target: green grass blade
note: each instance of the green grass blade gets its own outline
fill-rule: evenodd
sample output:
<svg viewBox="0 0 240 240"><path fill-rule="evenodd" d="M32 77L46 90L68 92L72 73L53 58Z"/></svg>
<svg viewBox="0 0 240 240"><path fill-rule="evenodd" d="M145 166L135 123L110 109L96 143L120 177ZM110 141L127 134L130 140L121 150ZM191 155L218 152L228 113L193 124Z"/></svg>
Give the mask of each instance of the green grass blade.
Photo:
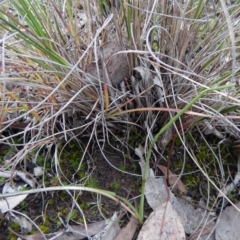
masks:
<svg viewBox="0 0 240 240"><path fill-rule="evenodd" d="M210 91L219 90L223 90L234 87L234 85L232 84L230 85L217 87L209 89L205 89L200 92L194 99L179 112L163 127L159 130L159 132L155 135L149 148L147 152L146 159L146 166L144 170L142 188L142 192L140 202L139 211L139 213L141 220L144 216L144 198L145 184L147 179L146 178L149 167L149 163L151 156L153 147L161 135L170 127L183 115L185 111L192 107L195 103L207 93Z"/></svg>
<svg viewBox="0 0 240 240"><path fill-rule="evenodd" d="M23 39L25 42L29 44L29 47L33 46L39 50L43 53L50 57L51 60L55 61L60 64L64 66L69 66L69 63L59 55L53 51L54 50L48 48L48 47L43 44L42 44L41 40L32 36L31 37L31 33L27 31L27 32L22 31L16 26L11 23L0 15L0 19L2 22L1 24L0 22L0 26L9 31L13 32L15 31L19 33L19 37ZM3 11L1 9L0 11L3 15Z"/></svg>

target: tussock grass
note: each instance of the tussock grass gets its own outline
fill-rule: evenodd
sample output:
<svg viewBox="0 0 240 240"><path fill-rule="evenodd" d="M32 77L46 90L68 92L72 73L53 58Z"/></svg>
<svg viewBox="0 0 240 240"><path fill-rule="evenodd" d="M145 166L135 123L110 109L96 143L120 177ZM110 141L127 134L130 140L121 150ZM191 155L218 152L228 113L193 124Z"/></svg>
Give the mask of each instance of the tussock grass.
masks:
<svg viewBox="0 0 240 240"><path fill-rule="evenodd" d="M121 103L126 107L126 96L129 96L129 91L114 89L119 103L111 96L111 104L109 109L104 109L103 103L108 97L106 92L102 95L102 87L91 83L84 73L87 64L96 58L96 46L99 40L104 41L113 40L121 43L128 49L131 68L142 65L152 72L153 77L157 77L161 88L162 96L157 92L157 88L150 79L132 83L130 97L143 92L136 105L136 112L140 108L163 107L181 109L204 89L223 86L230 82L237 85L229 90L214 93L211 91L192 107L193 111L214 115L231 110L238 110L238 96L237 79L238 73L236 63L237 48L234 42L235 53L232 59L232 40L229 36L229 29L234 29L234 18L238 13L238 9L231 6L232 23L228 24L220 3L214 6L209 2L187 2L183 4L167 1L163 4L144 1L140 4L137 0L133 5L123 2L118 8L110 7L104 1L100 5L91 1L85 5L59 1L55 4L39 2L33 5L32 1L11 1L18 13L17 18L3 6L1 19L3 27L10 33L15 35L21 41L13 42L4 40L3 61L7 67L12 64L16 65L14 76L19 78L18 83L14 82L14 86L19 85L23 87L29 86L38 96L30 110L28 104L29 98L23 103L15 94L10 92L12 103L16 100L25 114L21 114L21 118L26 118L31 112L30 119L45 123L50 121L57 122L61 119L77 118L82 121L81 117L77 116L79 112L88 119L95 119L102 110L112 113L116 107L121 112L120 108L115 105ZM140 115L141 123L147 119L149 128L156 122L156 118L163 124L167 122L169 118L167 113L159 117L158 113L142 112ZM83 17L91 20L82 25L77 15L84 13L88 15ZM8 111L4 110L2 116L2 121L6 125L11 123L11 119L7 120L6 115ZM7 89L11 81L5 78L3 86ZM194 118L186 123L187 127L194 123L198 119ZM215 120L216 125L223 125L222 120ZM111 13L115 14L106 21L106 15ZM106 116L111 119L111 115L102 113L100 117ZM79 123L72 124L73 128L79 128ZM131 114L127 118L131 123ZM39 108L46 108L40 113ZM51 116L44 119L51 111ZM237 24L234 30L237 35ZM70 116L62 117L64 113ZM118 21L114 20L117 15ZM152 88L147 90L147 86ZM11 58L6 60L7 56Z"/></svg>
<svg viewBox="0 0 240 240"><path fill-rule="evenodd" d="M188 154L203 172L187 142L186 134L196 131L203 132L210 127L215 130L211 132L221 139L230 138L240 141L239 114L240 109L239 62L240 26L237 21L240 13L239 2L229 5L222 1L164 1L151 0L137 1L120 1L112 7L109 1L49 1L14 0L3 2L0 9L1 43L1 78L0 82L1 96L1 144L15 146L14 138L22 138L21 151L12 158L12 167L24 160L27 154L37 148L50 147L76 140L82 146L82 140L85 148L76 172L80 169L91 143L95 141L101 151L106 143L121 152L112 141L113 137L119 145L135 148L129 145L132 133L140 131L145 139L145 148L148 164L153 152L156 159L162 157L170 141L176 136L180 138L185 149L183 159ZM99 59L98 47L108 41L113 41L123 46L127 54L130 68L129 78L117 86L105 83L103 79L97 83L92 81L86 71L88 65ZM59 169L58 153L55 153L55 168ZM14 133L10 132L12 127L19 129ZM143 210L143 194L140 208ZM138 217L143 220L143 211ZM215 185L222 185L211 182Z"/></svg>

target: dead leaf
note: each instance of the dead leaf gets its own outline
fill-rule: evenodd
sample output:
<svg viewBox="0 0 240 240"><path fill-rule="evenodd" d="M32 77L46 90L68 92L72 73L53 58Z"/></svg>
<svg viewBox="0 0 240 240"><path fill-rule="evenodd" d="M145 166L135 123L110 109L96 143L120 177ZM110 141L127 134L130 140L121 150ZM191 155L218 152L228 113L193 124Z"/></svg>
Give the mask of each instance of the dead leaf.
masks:
<svg viewBox="0 0 240 240"><path fill-rule="evenodd" d="M185 231L188 235L194 234L191 236L196 236L195 233L202 234L200 235L209 234L208 229L212 230L213 226L212 224L216 219L215 213L211 212L211 213L206 209L199 207L195 209L191 203L191 198L189 197L184 197L182 198L177 198L178 202L178 207L176 210L176 206L173 204L174 209L177 211L184 225ZM200 201L199 205L204 207L205 206L205 202L204 201ZM186 221L184 220L186 217ZM201 235L200 238L198 239L201 239Z"/></svg>
<svg viewBox="0 0 240 240"><path fill-rule="evenodd" d="M166 131L161 135L158 141L158 144L160 148L162 151L163 153L165 149L168 144L172 139L173 132L174 128L173 124L172 126L168 127Z"/></svg>
<svg viewBox="0 0 240 240"><path fill-rule="evenodd" d="M208 122L205 118L201 123L201 124L204 128L203 130L203 134L206 135L212 134L221 139L224 139L224 135L216 129L214 129L216 128L209 123L211 122Z"/></svg>
<svg viewBox="0 0 240 240"><path fill-rule="evenodd" d="M168 188L163 178L155 178L155 176L153 171L150 167L150 169L148 169L146 178L145 189L144 193L147 201L151 208L154 210L160 206L163 203L169 200L168 192L169 190L169 194L172 194ZM139 162L142 171L142 175L144 172L144 168L146 167L146 163L142 161Z"/></svg>
<svg viewBox="0 0 240 240"><path fill-rule="evenodd" d="M0 175L5 177L6 178L13 178L11 179L17 178L21 178L22 181L17 182L11 181L6 181L3 187L2 192L3 194L8 193L17 192L22 190L27 184L34 188L35 184L34 180L28 178L28 175L23 172L17 171L12 172L8 171L2 171L4 172L0 172ZM12 197L7 197L0 200L0 209L1 213L5 213L14 208L22 202L28 195L29 194L23 194L25 195L21 195Z"/></svg>
<svg viewBox="0 0 240 240"><path fill-rule="evenodd" d="M216 240L224 240L235 239L239 239L240 233L240 229L239 225L240 219L240 212L236 211L236 209L232 206L228 206L230 207L226 207L220 216L220 218L218 222L217 220L217 225L215 231L215 236ZM236 205L240 210L240 203L239 201Z"/></svg>
<svg viewBox="0 0 240 240"><path fill-rule="evenodd" d="M144 79L146 81L151 82L152 85L153 81L152 78L152 73L150 72L148 68L140 66L133 68L132 73L132 74L135 79L135 80L140 81Z"/></svg>
<svg viewBox="0 0 240 240"><path fill-rule="evenodd" d="M178 177L178 176L172 173L171 170L168 170L167 167L163 166L164 165L157 164L157 167L161 170L165 177L168 177L169 184L172 186L175 185L175 186L172 191L174 192L172 193L181 194L186 194L187 192L187 191L184 184L183 183ZM176 182L177 180L177 184Z"/></svg>
<svg viewBox="0 0 240 240"><path fill-rule="evenodd" d="M102 52L104 62L107 69L105 69L102 63L100 57L99 59L97 63L97 64L99 68L99 76L98 74L97 69L96 62L90 63L87 67L85 72L87 73L89 78L95 83L96 83L100 82L98 81L99 77L102 81L106 78L105 77L104 71L106 71L113 86L115 86L121 83L129 73L129 66L127 57L125 53L115 54L117 53L124 50L124 48L118 44L110 41L105 43L97 50Z"/></svg>
<svg viewBox="0 0 240 240"><path fill-rule="evenodd" d="M0 207L1 213L4 213L14 208L24 200L28 195L29 194L23 194L25 195L21 195L12 197L8 197L4 199L0 200Z"/></svg>
<svg viewBox="0 0 240 240"><path fill-rule="evenodd" d="M159 102L163 104L165 101L165 95L164 90L163 92L164 87L158 76L155 76L153 79L153 84L154 82L155 86L154 88L158 97L159 101Z"/></svg>
<svg viewBox="0 0 240 240"><path fill-rule="evenodd" d="M206 239L206 238L210 240L210 238L208 237L211 237L214 239L213 236L214 238L214 232L211 234L212 231L214 230L215 226L216 225L214 221L210 221L212 222L209 222L205 224L201 227L197 229L198 230L194 232L189 239L190 240L198 239L201 240L201 236L202 237L203 237L202 239ZM210 234L212 235L209 236L209 233Z"/></svg>
<svg viewBox="0 0 240 240"><path fill-rule="evenodd" d="M105 221L94 222L96 223L87 224L87 231L85 227L86 226L77 225L69 226L69 229L63 228L56 232L43 235L39 233L32 235L24 236L24 239L29 240L43 240L47 239L62 240L75 240L86 239L86 236L91 236L95 235L92 239L97 240L104 239L103 236L103 232L106 227L110 224L111 226L111 224L110 220L103 220Z"/></svg>
<svg viewBox="0 0 240 240"><path fill-rule="evenodd" d="M117 217L117 213L115 212L113 216L109 219L107 220L107 224L104 229L93 237L90 239L95 240L110 240L115 239L115 238L120 231L119 220Z"/></svg>
<svg viewBox="0 0 240 240"><path fill-rule="evenodd" d="M155 240L184 240L186 239L185 234L184 228L180 219L177 212L173 209L171 202L167 201L168 202L164 203L151 213L147 220L145 222L138 236L137 240L144 240L148 239Z"/></svg>
<svg viewBox="0 0 240 240"><path fill-rule="evenodd" d="M147 173L147 179L145 185L145 189L144 194L148 203L153 210L157 209L158 207L167 201L171 202L174 208L178 213L183 223L185 230L186 233L192 233L191 228L188 220L188 216L186 215L185 211L178 200L174 195L168 188L163 178L156 178L152 169L149 169ZM143 174L144 168L146 163L142 160L139 163L141 167L141 168Z"/></svg>
<svg viewBox="0 0 240 240"><path fill-rule="evenodd" d="M36 181L33 179L29 178L29 174L19 171L0 171L0 176L6 178L10 178L19 177L32 188L35 188Z"/></svg>
<svg viewBox="0 0 240 240"><path fill-rule="evenodd" d="M163 204L167 201L170 201L173 207L180 217L186 233L190 235L194 232L199 225L200 224L205 222L207 218L211 221L213 216L209 217L207 211L200 208L194 209L191 203L191 199L187 198L187 201L181 198L175 197L173 193L169 190L163 178L156 178L153 171L150 167L147 172L144 194L148 203L153 210L156 210L159 206ZM139 161L141 168L143 174L146 163L143 158L144 149L140 146L135 149L135 153L140 157L141 161Z"/></svg>
<svg viewBox="0 0 240 240"><path fill-rule="evenodd" d="M144 149L142 145L140 143L138 147L139 148L135 148L135 154L139 157L141 161L144 161L143 154L144 156Z"/></svg>
<svg viewBox="0 0 240 240"><path fill-rule="evenodd" d="M114 240L132 240L138 226L138 221L132 216L128 224L123 228L121 230Z"/></svg>

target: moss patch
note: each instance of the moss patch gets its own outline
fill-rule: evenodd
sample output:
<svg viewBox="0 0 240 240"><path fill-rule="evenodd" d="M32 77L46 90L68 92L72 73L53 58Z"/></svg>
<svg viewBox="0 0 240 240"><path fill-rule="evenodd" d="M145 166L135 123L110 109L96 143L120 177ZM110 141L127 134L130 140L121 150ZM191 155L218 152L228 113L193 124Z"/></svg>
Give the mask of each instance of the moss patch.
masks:
<svg viewBox="0 0 240 240"><path fill-rule="evenodd" d="M210 136L206 142L199 137L193 141L192 136L188 135L187 136L188 143L194 152L196 159L201 167L207 174L216 184L219 188L223 187L224 182L222 182L222 175L221 168L224 172L225 178L229 177L229 173L233 177L236 172L236 168L237 164L236 159L231 153L232 152L232 148L231 144L226 141L222 144L219 144L220 140ZM183 148L181 148L179 139L176 140L175 153L172 157L171 164L171 169L175 174L179 174L184 166L184 171L181 179L194 198L198 201L202 196L212 196L214 201L214 197L218 194L213 186L208 187L208 182L206 178L198 168L194 162L189 155L186 155L185 162L185 166L183 159Z"/></svg>

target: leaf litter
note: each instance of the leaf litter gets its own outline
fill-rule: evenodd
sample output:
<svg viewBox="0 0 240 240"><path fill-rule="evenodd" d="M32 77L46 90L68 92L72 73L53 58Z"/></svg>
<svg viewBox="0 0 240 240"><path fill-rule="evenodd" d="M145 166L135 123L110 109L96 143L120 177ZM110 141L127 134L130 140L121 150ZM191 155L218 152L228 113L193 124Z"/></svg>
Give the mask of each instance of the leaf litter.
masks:
<svg viewBox="0 0 240 240"><path fill-rule="evenodd" d="M9 171L1 171L0 173L0 177L11 178L11 180L6 180L2 188L2 194L9 193L17 192L20 191L27 186L33 187L35 186L35 182L33 179L29 179L26 173L18 171L11 172ZM12 210L13 209L21 203L28 195L29 194L23 194L25 195L21 195L12 197L8 197L0 200L0 210L2 214ZM14 177L16 180L18 181L14 181Z"/></svg>
<svg viewBox="0 0 240 240"><path fill-rule="evenodd" d="M180 218L178 214L174 209L170 201L166 201L153 211L145 222L138 236L137 240L147 240L145 239L157 240L161 239L162 240L174 240L179 239L177 240L182 240L186 239L185 236L185 232Z"/></svg>
<svg viewBox="0 0 240 240"><path fill-rule="evenodd" d="M138 221L132 216L129 221L127 225L121 229L117 236L116 236L114 240L132 240L137 229L139 224L138 225Z"/></svg>
<svg viewBox="0 0 240 240"><path fill-rule="evenodd" d="M104 221L100 221L93 223L91 223L87 224L87 228L86 230L85 226L77 225L66 226L66 228L62 228L55 232L47 234L45 234L45 239L41 233L33 234L35 235L21 236L25 238L23 239L30 240L41 240L48 239L63 240L67 239L70 240L74 240L85 239L86 237L95 236L91 239L100 240L104 240L103 236L104 236L103 232L107 230L104 229L111 229L112 224L109 227L109 225L111 221L109 220L102 220Z"/></svg>
<svg viewBox="0 0 240 240"><path fill-rule="evenodd" d="M167 208L167 204L171 205L170 209L169 218L167 218L163 221L173 221L172 220L171 216L175 214L176 218L178 219L177 224L172 226L171 228L171 232L177 232L181 230L180 223L184 230L184 234L191 235L198 231L202 234L206 234L211 233L215 226L213 222L216 217L208 212L208 210L203 207L195 209L191 203L191 197L182 198L184 197L177 197L170 191L164 178L155 176L153 171L150 167L147 171L147 173L144 193L147 201L150 206L154 211L152 212L159 211L162 215L162 208ZM146 163L143 157L144 153L144 148L140 145L135 151L136 155L138 155L140 159L139 163L143 174ZM174 233L172 238L168 238L168 234L165 235L163 234L161 239L174 239ZM156 214L156 221L162 221L157 218L158 214ZM152 215L151 218L155 218L155 214ZM149 225L146 229L141 231L147 231ZM171 208L175 209L172 212ZM174 226L177 228L174 230ZM205 230L208 229L208 231Z"/></svg>
<svg viewBox="0 0 240 240"><path fill-rule="evenodd" d="M227 206L219 217L219 219L217 222L215 233L215 239L218 240L230 240L239 239L240 233L239 223L240 221L240 212L236 211L236 210L233 206L229 206L228 208ZM239 201L236 205L240 210L240 203Z"/></svg>
<svg viewBox="0 0 240 240"><path fill-rule="evenodd" d="M173 190L172 188L173 193L180 194L187 194L187 189L186 189L184 184L183 183L179 178L179 177L171 172L171 170L167 169L168 168L162 165L158 164L157 163L157 167L161 170L165 177L166 179L168 176L168 179L170 186L174 186Z"/></svg>

